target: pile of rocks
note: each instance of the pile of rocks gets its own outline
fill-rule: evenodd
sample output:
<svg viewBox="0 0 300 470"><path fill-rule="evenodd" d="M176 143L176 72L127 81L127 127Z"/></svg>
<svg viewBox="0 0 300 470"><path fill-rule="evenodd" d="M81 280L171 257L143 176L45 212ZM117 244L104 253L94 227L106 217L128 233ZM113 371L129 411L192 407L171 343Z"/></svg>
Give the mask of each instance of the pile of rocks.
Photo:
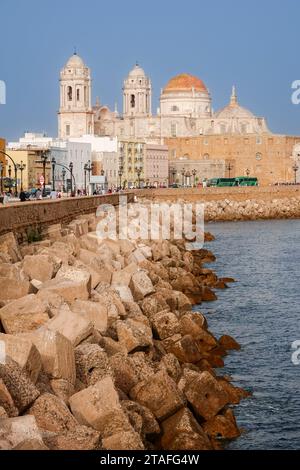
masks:
<svg viewBox="0 0 300 470"><path fill-rule="evenodd" d="M10 233L0 239L0 314L1 324L0 345L0 449L109 449L153 449L184 450L218 449L220 440L235 438L240 434L230 405L238 403L247 393L231 384L229 378L217 376L213 368L222 366L228 350L240 348L228 335L217 340L208 330L206 320L200 312L191 311L193 304L215 299L214 287L226 288L225 280L219 280L212 270L202 266L215 258L209 250L186 251L184 241L159 241L99 240L95 232L95 216L86 216L74 221L53 240L46 239L41 242L19 247Z"/></svg>

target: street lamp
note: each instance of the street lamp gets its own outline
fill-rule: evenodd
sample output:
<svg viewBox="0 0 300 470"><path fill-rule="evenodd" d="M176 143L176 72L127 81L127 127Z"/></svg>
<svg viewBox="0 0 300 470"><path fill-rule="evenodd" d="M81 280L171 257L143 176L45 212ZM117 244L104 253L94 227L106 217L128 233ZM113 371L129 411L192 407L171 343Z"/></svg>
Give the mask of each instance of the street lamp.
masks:
<svg viewBox="0 0 300 470"><path fill-rule="evenodd" d="M182 186L184 186L185 178L185 168L182 168L181 172L182 178Z"/></svg>
<svg viewBox="0 0 300 470"><path fill-rule="evenodd" d="M140 189L140 177L142 170L143 169L139 166L136 166L136 171L138 178L138 189Z"/></svg>
<svg viewBox="0 0 300 470"><path fill-rule="evenodd" d="M51 161L52 167L52 191L55 191L55 171L56 161L54 157L53 157Z"/></svg>
<svg viewBox="0 0 300 470"><path fill-rule="evenodd" d="M297 172L299 168L296 162L295 162L292 168L293 168L294 174L294 184L297 184Z"/></svg>
<svg viewBox="0 0 300 470"><path fill-rule="evenodd" d="M4 167L1 161L0 164L0 170L1 186L1 195L3 192L3 171Z"/></svg>
<svg viewBox="0 0 300 470"><path fill-rule="evenodd" d="M175 184L175 179L177 172L176 168L172 167L174 168L171 168L172 179L172 183Z"/></svg>
<svg viewBox="0 0 300 470"><path fill-rule="evenodd" d="M42 152L41 156L41 160L43 167L43 192L42 190L43 196L46 196L46 191L45 187L46 183L46 166L48 162L48 156L47 152Z"/></svg>
<svg viewBox="0 0 300 470"><path fill-rule="evenodd" d="M9 193L11 193L11 175L12 169L10 164L8 167L9 184Z"/></svg>
<svg viewBox="0 0 300 470"><path fill-rule="evenodd" d="M87 162L84 166L84 186L85 194L86 194L87 185L86 182L87 170L88 166Z"/></svg>
<svg viewBox="0 0 300 470"><path fill-rule="evenodd" d="M22 193L23 190L23 171L24 171L26 167L26 163L25 165L22 160L21 160L20 164L17 164L17 169L20 170L21 174L21 185L20 189Z"/></svg>
<svg viewBox="0 0 300 470"><path fill-rule="evenodd" d="M193 169L192 172L194 184L194 188L196 185L196 178L197 170L195 169Z"/></svg>
<svg viewBox="0 0 300 470"><path fill-rule="evenodd" d="M233 171L233 165L230 163L229 162L226 166L226 170L227 170L229 174L229 178L230 178L231 172L232 169Z"/></svg>
<svg viewBox="0 0 300 470"><path fill-rule="evenodd" d="M69 168L71 176L71 196L73 196L73 163L71 162L70 161Z"/></svg>
<svg viewBox="0 0 300 470"><path fill-rule="evenodd" d="M89 183L90 181L90 174L93 169L94 164L90 162L90 159L84 166L84 182L85 190L85 194L87 194L87 184L86 179L87 171L89 174Z"/></svg>
<svg viewBox="0 0 300 470"><path fill-rule="evenodd" d="M62 190L63 188L63 193L66 192L65 189L65 181L66 171L63 167L62 172L63 187Z"/></svg>
<svg viewBox="0 0 300 470"><path fill-rule="evenodd" d="M123 166L120 166L118 172L119 179L120 183L120 190L122 187L122 182L123 170Z"/></svg>
<svg viewBox="0 0 300 470"><path fill-rule="evenodd" d="M0 153L6 157L12 162L14 166L15 180L15 194L16 198L18 196L17 183L17 166L15 162L11 156L5 152L1 150L0 149Z"/></svg>

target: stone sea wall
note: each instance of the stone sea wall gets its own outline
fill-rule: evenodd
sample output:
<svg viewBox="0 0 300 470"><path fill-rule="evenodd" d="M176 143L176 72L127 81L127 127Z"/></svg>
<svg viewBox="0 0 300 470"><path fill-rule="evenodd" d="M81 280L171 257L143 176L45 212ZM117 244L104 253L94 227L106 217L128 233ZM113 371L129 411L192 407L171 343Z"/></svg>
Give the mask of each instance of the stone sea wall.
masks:
<svg viewBox="0 0 300 470"><path fill-rule="evenodd" d="M214 301L217 289L224 289L233 279L221 279L206 265L216 259L208 249L186 251L185 241L99 240L95 232L96 218L93 214L74 220L60 231L53 232L51 237L32 244L19 246L12 232L0 236L0 352L0 449L106 450L206 450L219 449L225 441L240 436L232 407L248 396L247 392L233 385L228 377L216 373L215 369L223 366L227 353L241 347L227 333L218 339L210 333L206 318L192 307L204 300ZM207 233L206 240L214 238Z"/></svg>

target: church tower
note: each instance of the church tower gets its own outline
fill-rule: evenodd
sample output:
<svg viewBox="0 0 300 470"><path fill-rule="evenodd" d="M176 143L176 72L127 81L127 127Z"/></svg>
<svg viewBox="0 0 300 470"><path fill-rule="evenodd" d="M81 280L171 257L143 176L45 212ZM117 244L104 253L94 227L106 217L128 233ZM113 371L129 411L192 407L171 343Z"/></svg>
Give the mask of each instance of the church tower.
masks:
<svg viewBox="0 0 300 470"><path fill-rule="evenodd" d="M137 64L136 64L127 77L124 82L123 91L123 113L124 117L146 117L151 116L151 81L145 74L144 70Z"/></svg>
<svg viewBox="0 0 300 470"><path fill-rule="evenodd" d="M91 105L91 76L90 69L86 66L81 58L75 53L68 61L60 73L60 106L58 114L58 134L60 139L67 139L71 137L79 137L85 134L94 134L94 117Z"/></svg>

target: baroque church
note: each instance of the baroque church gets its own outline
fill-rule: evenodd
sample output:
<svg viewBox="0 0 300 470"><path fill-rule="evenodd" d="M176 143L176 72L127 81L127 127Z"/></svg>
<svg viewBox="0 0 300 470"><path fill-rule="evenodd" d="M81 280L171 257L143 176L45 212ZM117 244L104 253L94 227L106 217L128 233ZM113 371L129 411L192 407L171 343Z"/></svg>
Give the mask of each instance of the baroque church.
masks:
<svg viewBox="0 0 300 470"><path fill-rule="evenodd" d="M101 136L116 136L122 139L130 139L143 140L151 143L162 144L169 138L189 138L203 136L228 134L233 135L255 134L260 135L270 134L265 119L261 117L257 117L239 104L235 88L233 87L229 104L217 112L213 112L212 105L212 99L209 91L201 79L187 73L183 73L171 78L162 91L160 97L160 105L156 114L152 114L152 89L151 80L137 63L124 81L123 88L123 111L111 110L97 100L93 107L91 100L91 71L80 57L75 52L60 72L60 106L58 114L58 133L60 138L65 139L89 134Z"/></svg>

